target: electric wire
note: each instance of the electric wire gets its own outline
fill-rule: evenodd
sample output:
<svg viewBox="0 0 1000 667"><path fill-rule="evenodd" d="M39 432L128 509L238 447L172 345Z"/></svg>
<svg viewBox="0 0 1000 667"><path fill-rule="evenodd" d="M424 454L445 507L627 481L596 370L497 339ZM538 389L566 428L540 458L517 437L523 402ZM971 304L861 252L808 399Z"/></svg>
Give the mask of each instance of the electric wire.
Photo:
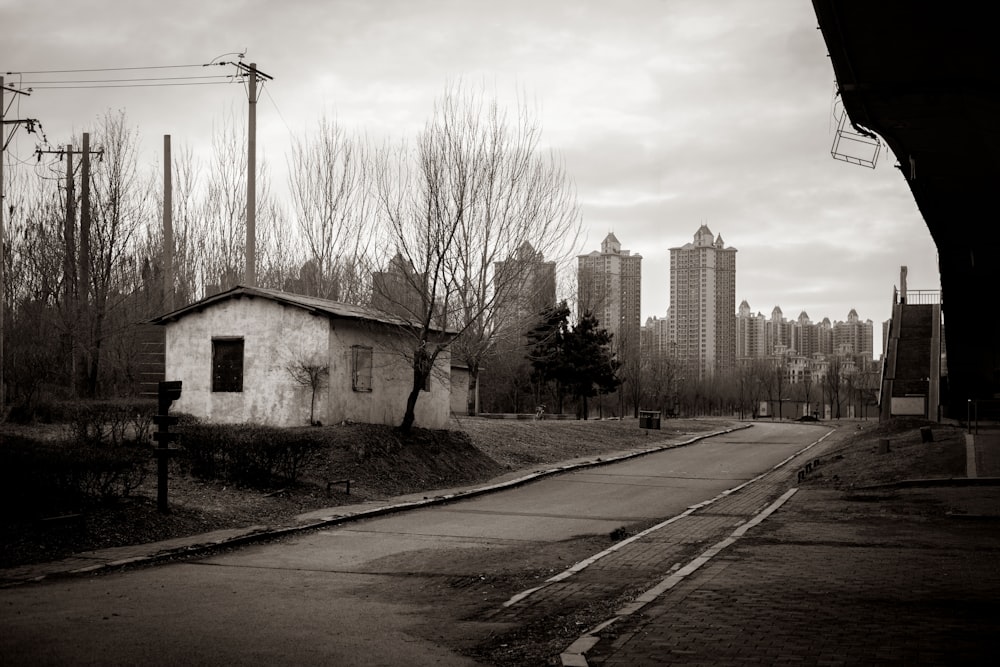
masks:
<svg viewBox="0 0 1000 667"><path fill-rule="evenodd" d="M50 70L37 70L31 71L27 70L10 72L6 72L7 75L23 74L51 74L74 73L99 72L128 71L134 71L164 69L198 68L215 65L221 65L226 63L211 63L207 64L173 65L147 66L142 66L107 68L93 68Z"/></svg>
<svg viewBox="0 0 1000 667"><path fill-rule="evenodd" d="M181 76L177 77L150 77L119 79L91 79L69 80L50 80L28 81L22 82L18 85L25 86L63 84L105 83L128 82L167 81L183 81L201 79L230 79L237 75L227 75L221 74L219 75Z"/></svg>
<svg viewBox="0 0 1000 667"><path fill-rule="evenodd" d="M67 90L90 89L125 88L171 87L184 86L228 85L241 81L234 78L233 80L227 81L196 82L176 83L132 83L121 85L100 84L90 85L64 85L42 86L33 86L33 90Z"/></svg>

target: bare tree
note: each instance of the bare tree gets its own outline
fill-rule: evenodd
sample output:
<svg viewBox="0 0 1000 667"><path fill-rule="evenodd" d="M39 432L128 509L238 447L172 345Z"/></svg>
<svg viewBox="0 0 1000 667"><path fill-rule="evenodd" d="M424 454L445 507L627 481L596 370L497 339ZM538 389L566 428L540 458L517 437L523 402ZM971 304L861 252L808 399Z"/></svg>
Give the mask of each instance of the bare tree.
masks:
<svg viewBox="0 0 1000 667"><path fill-rule="evenodd" d="M246 176L248 165L245 142L237 130L232 112L223 124L215 128L212 141L213 149L206 186L203 217L206 227L202 249L201 268L206 294L222 291L239 283L244 274L245 260L246 216Z"/></svg>
<svg viewBox="0 0 1000 667"><path fill-rule="evenodd" d="M84 393L89 396L96 395L101 369L101 353L108 337L120 334L136 320L135 314L126 309L133 304L128 298L141 282L143 268L139 242L146 225L157 216L152 215L152 180L148 174L140 174L137 166L138 131L128 126L124 112L107 112L103 118L95 138L102 148L103 158L93 165L91 172L90 232L81 224L81 248L85 240L89 238L89 251L81 250L81 261L90 263L87 271L81 271L81 283L89 274L89 284L80 286L81 319L85 329L82 340Z"/></svg>
<svg viewBox="0 0 1000 667"><path fill-rule="evenodd" d="M546 256L564 253L575 242L580 222L575 194L562 167L552 155L543 155L539 148L540 131L522 104L512 120L493 99L455 87L445 91L412 151L382 152L376 176L376 189L385 242L381 262L387 265L390 253L407 270L402 282L373 281L373 298L418 324L410 330L412 343L407 353L413 364L413 383L401 426L405 430L413 424L415 403L439 354L453 343L452 335L434 336L434 332L446 331L456 334L460 342L456 352L468 367L473 386L477 380L480 362L489 349L508 309L503 308L523 284L524 264L509 261L526 242Z"/></svg>
<svg viewBox="0 0 1000 667"><path fill-rule="evenodd" d="M806 413L811 412L811 392L813 381L813 368L811 362L807 362L805 365L802 377L802 389L804 400Z"/></svg>
<svg viewBox="0 0 1000 667"><path fill-rule="evenodd" d="M289 163L289 185L294 213L312 269L300 275L299 290L305 294L354 303L361 303L365 296L363 284L354 268L356 258L366 256L373 238L371 210L373 201L368 192L370 162L366 145L361 141L347 136L340 126L324 117L319 122L314 132L293 141Z"/></svg>
<svg viewBox="0 0 1000 667"><path fill-rule="evenodd" d="M840 393L843 382L842 361L840 356L835 355L830 357L823 384L827 398L828 397L831 410L830 416L839 420L841 416L840 403Z"/></svg>
<svg viewBox="0 0 1000 667"><path fill-rule="evenodd" d="M772 385L777 397L778 411L778 419L783 419L783 402L786 397L788 381L788 372L785 354L781 354L775 359L772 371L774 378Z"/></svg>
<svg viewBox="0 0 1000 667"><path fill-rule="evenodd" d="M309 425L316 425L315 414L315 405L317 396L327 385L329 377L329 366L304 358L298 358L286 366L286 370L294 382L310 391L310 406Z"/></svg>
<svg viewBox="0 0 1000 667"><path fill-rule="evenodd" d="M663 417L671 415L675 407L679 366L675 358L668 352L656 350L650 354L643 357L640 366L640 373L642 390L641 395L643 400L647 401L649 406L659 408Z"/></svg>
<svg viewBox="0 0 1000 667"><path fill-rule="evenodd" d="M183 147L174 154L172 162L173 178L172 206L174 247L173 251L173 307L179 307L202 296L202 271L201 262L206 241L205 236L208 225L205 220L205 209L198 196L202 178L202 165L195 157L189 147ZM162 200L158 200L158 208L162 209Z"/></svg>

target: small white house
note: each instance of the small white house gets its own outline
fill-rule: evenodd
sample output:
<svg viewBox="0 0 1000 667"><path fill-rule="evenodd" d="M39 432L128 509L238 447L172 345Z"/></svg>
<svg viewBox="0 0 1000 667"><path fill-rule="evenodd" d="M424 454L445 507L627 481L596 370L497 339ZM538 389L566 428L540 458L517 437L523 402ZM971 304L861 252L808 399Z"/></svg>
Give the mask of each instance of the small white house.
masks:
<svg viewBox="0 0 1000 667"><path fill-rule="evenodd" d="M401 320L377 311L329 300L254 287L238 286L152 320L166 329L165 366L167 380L181 380L182 393L172 408L215 423L257 423L281 426L308 425L311 405L315 397L314 420L324 423L347 421L395 425L401 423L414 377L410 357L415 339ZM451 407L450 354L446 348L438 357L430 378L415 407L416 427L445 428ZM295 366L328 367L328 376L317 391L292 377Z"/></svg>

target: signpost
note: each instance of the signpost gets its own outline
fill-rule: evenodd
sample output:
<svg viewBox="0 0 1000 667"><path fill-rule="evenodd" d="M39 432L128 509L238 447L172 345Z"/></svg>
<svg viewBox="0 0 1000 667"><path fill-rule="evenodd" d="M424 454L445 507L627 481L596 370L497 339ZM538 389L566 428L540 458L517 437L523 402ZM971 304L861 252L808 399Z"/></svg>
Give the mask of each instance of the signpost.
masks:
<svg viewBox="0 0 1000 667"><path fill-rule="evenodd" d="M157 458L158 485L157 490L157 505L159 513L169 513L168 498L168 457L177 450L168 446L176 438L177 434L170 432L170 426L177 423L178 418L167 415L171 404L180 397L182 388L182 381L160 381L158 385L158 414L154 416L153 420L158 429L153 433L153 438L157 445L154 449L154 454Z"/></svg>

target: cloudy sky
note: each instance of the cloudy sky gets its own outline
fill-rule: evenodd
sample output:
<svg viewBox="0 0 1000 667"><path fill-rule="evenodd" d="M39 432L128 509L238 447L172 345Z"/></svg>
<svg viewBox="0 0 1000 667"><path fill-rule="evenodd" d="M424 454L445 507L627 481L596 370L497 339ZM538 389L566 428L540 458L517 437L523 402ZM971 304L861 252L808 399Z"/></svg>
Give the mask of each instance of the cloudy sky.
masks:
<svg viewBox="0 0 1000 667"><path fill-rule="evenodd" d="M844 320L851 308L877 323L887 318L900 265L908 265L910 289L938 289L935 248L891 153L883 155L874 170L833 160L834 74L809 0L504 0L232 0L228 2L123 0L0 0L5 35L0 45L0 66L10 85L40 77L16 72L202 64L238 51L270 76L258 106L259 156L269 161L278 182L291 138L304 135L325 114L351 130L375 136L413 136L429 116L434 99L454 80L483 82L507 102L522 94L537 108L545 144L560 153L580 195L586 239L579 252L594 250L611 230L628 250L643 255L642 318L665 315L669 302L669 249L689 242L702 223L737 249L737 299L768 315L777 304L790 319L805 310L813 320ZM165 133L175 144L203 152L226 117L244 118L246 98L242 85L227 84L179 87L41 90L20 99L13 116L39 118L53 145L92 128L105 111L123 109L140 132L153 168ZM8 160L30 159L37 139L19 132Z"/></svg>

